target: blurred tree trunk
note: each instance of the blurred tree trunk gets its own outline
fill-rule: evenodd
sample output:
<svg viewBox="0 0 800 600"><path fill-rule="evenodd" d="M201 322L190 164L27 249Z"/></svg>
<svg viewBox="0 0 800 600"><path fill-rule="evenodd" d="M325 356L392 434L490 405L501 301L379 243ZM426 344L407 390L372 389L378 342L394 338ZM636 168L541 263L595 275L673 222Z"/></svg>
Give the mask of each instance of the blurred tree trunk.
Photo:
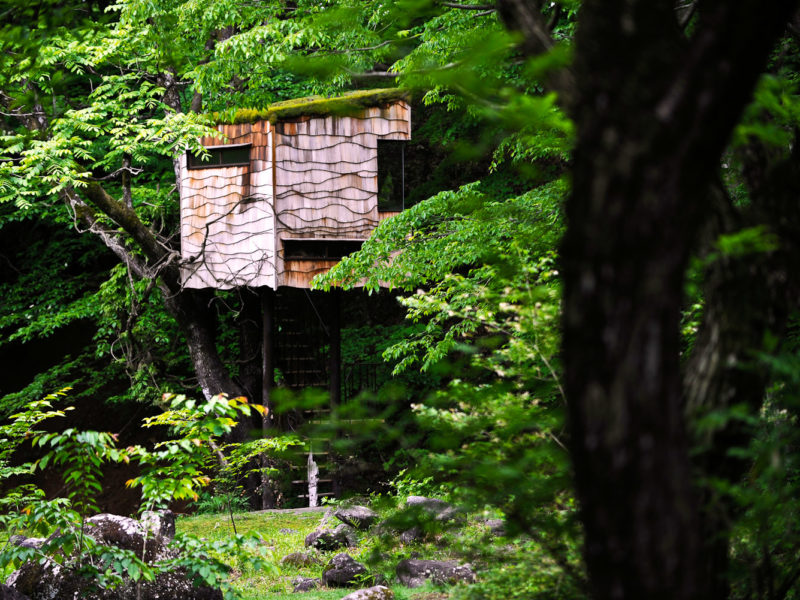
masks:
<svg viewBox="0 0 800 600"><path fill-rule="evenodd" d="M689 433L686 425L679 330L685 270L700 233L713 213L708 190L716 177L720 158L778 35L793 11L795 2L700 2L692 34L685 37L670 1L586 0L582 6L577 35L572 114L578 130L573 169L573 192L567 203L567 231L563 244L564 285L563 354L571 430L571 450L585 533L585 556L594 598L721 598L728 593L709 572L719 565L704 539L709 533L700 495L693 484Z"/></svg>

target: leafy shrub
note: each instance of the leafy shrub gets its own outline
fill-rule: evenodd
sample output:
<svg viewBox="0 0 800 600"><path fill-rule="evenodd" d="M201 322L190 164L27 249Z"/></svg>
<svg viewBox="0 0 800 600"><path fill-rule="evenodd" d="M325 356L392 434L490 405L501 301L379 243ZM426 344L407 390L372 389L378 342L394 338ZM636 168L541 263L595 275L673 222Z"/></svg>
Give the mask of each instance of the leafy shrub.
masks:
<svg viewBox="0 0 800 600"><path fill-rule="evenodd" d="M0 569L6 572L30 560L54 561L70 569L99 587L112 589L127 579L134 581L153 581L159 573L182 569L193 583L221 589L226 599L238 597L228 580L231 570L224 557L233 557L240 566L262 569L268 567L258 536L235 535L226 541L208 542L189 535L177 535L171 544L182 551L178 556L148 563L130 551L97 543L84 529L86 517L97 508L92 499L100 490L100 470L104 464L116 462L137 462L143 474L127 483L142 488L142 511L164 508L175 499L198 499L200 490L211 482L202 470L210 457L219 453L219 438L232 430L237 415L246 415L263 407L248 404L245 399L216 396L202 404L181 396L164 396L171 407L160 415L145 420L146 426L167 425L175 437L158 443L152 450L137 446L117 448L115 437L109 433L68 429L60 433L48 433L35 429L41 421L65 414L51 407L61 392L34 403L0 427L0 480L31 473L48 465L59 465L64 471L67 497L47 500L43 492L30 485L17 486L0 501L0 524L9 535L18 534L49 536L40 549L7 544L0 551ZM27 440L49 451L39 461L14 467L9 464L11 453Z"/></svg>
<svg viewBox="0 0 800 600"><path fill-rule="evenodd" d="M249 506L247 500L239 494L231 493L218 493L204 492L199 495L199 499L192 505L198 514L218 514L230 511L236 513L248 511Z"/></svg>

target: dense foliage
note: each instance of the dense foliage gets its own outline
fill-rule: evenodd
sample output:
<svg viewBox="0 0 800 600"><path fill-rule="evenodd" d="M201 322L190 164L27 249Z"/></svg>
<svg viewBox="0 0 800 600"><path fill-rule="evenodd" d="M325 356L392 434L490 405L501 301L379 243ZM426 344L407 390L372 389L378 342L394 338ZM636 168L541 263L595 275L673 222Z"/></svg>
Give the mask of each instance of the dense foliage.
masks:
<svg viewBox="0 0 800 600"><path fill-rule="evenodd" d="M164 390L184 388L195 394L248 389L248 291L201 295L181 288L177 275L178 202L173 161L182 151L202 152L198 141L217 117L305 95L394 84L413 93L415 121L409 166L415 171L412 208L382 223L362 249L315 282L319 288L391 285L412 324L367 332L352 329L346 355L381 354L399 378L383 394L414 413L412 444L399 441L393 465L416 465L399 488L450 494L466 505L505 516L512 532L530 535L530 550L508 571L491 572L467 597L503 597L529 570L537 573L523 597L605 596L688 584L709 580L709 597L796 598L797 506L797 289L795 278L798 102L796 27L766 23L738 33L753 47L743 51L718 25L789 12L789 2L762 12L752 3L674 3L610 2L491 2L484 5L426 0L355 2L140 1L8 3L0 36L0 231L0 351L11 357L26 348L62 347L0 384L0 414L8 415L63 385L75 385L75 398L158 402ZM74 454L106 441L62 433L40 438ZM213 343L201 348L188 335L194 325L214 329ZM691 118L714 103L722 107L701 125ZM710 59L703 53L702 39L721 51ZM699 555L697 570L673 566ZM688 548L661 560L681 538ZM240 467L265 447L243 452ZM693 524L663 537L676 522ZM741 69L727 89L724 74ZM585 534L586 565L578 550Z"/></svg>

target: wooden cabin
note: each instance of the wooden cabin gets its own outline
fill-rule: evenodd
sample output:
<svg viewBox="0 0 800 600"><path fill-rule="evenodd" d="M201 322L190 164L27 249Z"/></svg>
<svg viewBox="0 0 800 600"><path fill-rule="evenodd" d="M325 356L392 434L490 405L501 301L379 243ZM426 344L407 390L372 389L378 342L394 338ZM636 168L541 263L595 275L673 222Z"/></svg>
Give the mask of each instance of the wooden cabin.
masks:
<svg viewBox="0 0 800 600"><path fill-rule="evenodd" d="M382 219L403 208L396 198L403 188L402 142L410 138L410 108L403 93L395 89L361 91L330 99L313 97L277 103L262 111L244 110L216 128L224 135L201 140L209 155L201 157L186 153L181 159L181 245L183 285L190 288L281 287L309 288L312 277L336 264L341 257L357 250ZM384 192L379 203L379 188Z"/></svg>

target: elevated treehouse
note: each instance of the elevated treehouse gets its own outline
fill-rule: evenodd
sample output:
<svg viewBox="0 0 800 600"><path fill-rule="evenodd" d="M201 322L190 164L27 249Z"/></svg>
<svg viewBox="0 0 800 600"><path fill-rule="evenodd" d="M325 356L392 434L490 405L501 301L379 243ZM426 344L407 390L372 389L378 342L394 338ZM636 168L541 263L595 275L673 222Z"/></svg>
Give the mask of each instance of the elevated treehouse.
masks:
<svg viewBox="0 0 800 600"><path fill-rule="evenodd" d="M334 266L341 257L358 249L382 219L401 210L404 199L403 143L410 138L410 109L404 93L395 89L358 91L335 98L310 97L273 104L264 110L242 110L217 125L220 136L201 139L206 151L204 156L183 155L180 168L182 282L186 287L226 289L245 287L258 289L262 294L263 334L263 373L272 373L277 353L277 362L289 386L329 385L332 402L339 402L342 386L341 378L338 293L316 294L325 306L318 311L308 290L312 278ZM281 287L283 298L281 337L275 335L275 292ZM260 394L267 405L273 378L265 376ZM328 357L322 357L319 348L329 347ZM300 295L291 288L304 290Z"/></svg>
<svg viewBox="0 0 800 600"><path fill-rule="evenodd" d="M330 99L313 97L274 104L264 111L239 111L230 122L217 125L222 137L202 139L209 156L199 157L188 154L181 158L181 244L183 285L190 288L279 287L309 288L313 276L329 269L343 256L357 249L383 218L402 208L402 154L391 146L410 138L410 107L399 90L369 90ZM384 190L385 205L379 205L379 183ZM379 164L386 155L392 165ZM379 182L379 169L385 174Z"/></svg>
<svg viewBox="0 0 800 600"><path fill-rule="evenodd" d="M308 291L312 277L331 268L343 256L357 250L381 220L401 209L404 201L403 142L410 138L410 108L402 92L395 90L369 90L330 99L313 97L274 104L264 110L243 110L216 126L221 136L202 139L205 155L184 154L180 162L182 284L187 287L226 289L246 287L259 289L262 301L262 403L271 408L270 394L275 364L280 366L287 384L298 387L328 383L332 403L338 403L342 389L338 292L317 295L325 306L319 311ZM283 298L276 307L276 291L299 288L291 299ZM315 505L316 487L309 477L309 501ZM264 485L262 507L275 504ZM276 335L276 314L281 320L281 335ZM329 348L327 359L321 358L321 347ZM263 428L273 426L271 413Z"/></svg>

